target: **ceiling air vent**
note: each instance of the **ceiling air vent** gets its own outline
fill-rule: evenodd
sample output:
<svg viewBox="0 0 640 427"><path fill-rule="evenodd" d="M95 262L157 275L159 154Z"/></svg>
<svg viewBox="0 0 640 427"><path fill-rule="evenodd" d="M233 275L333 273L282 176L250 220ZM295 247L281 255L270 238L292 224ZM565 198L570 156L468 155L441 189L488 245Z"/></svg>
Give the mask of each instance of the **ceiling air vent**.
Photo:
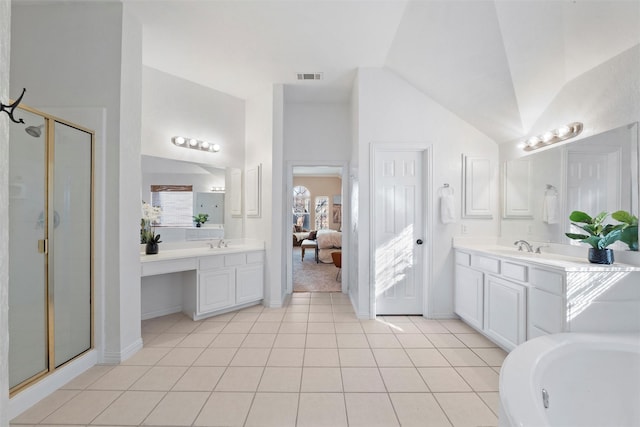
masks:
<svg viewBox="0 0 640 427"><path fill-rule="evenodd" d="M305 81L308 80L322 80L323 78L323 73L296 73L297 77L297 80Z"/></svg>

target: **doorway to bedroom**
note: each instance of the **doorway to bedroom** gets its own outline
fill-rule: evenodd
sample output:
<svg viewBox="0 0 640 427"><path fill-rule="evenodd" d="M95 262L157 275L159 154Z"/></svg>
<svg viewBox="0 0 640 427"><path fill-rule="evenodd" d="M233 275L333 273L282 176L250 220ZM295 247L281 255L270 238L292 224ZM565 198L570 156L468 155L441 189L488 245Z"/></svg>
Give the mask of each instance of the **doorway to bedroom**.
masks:
<svg viewBox="0 0 640 427"><path fill-rule="evenodd" d="M342 166L292 166L291 171L290 192L291 217L289 221L291 232L290 244L291 250L290 264L291 288L292 292L342 292L342 233L343 215Z"/></svg>

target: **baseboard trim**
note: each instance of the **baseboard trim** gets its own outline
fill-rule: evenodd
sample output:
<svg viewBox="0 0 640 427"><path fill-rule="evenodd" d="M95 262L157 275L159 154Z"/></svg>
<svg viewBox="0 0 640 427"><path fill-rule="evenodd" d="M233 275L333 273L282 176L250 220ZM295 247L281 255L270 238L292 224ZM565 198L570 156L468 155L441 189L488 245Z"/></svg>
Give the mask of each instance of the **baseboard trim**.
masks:
<svg viewBox="0 0 640 427"><path fill-rule="evenodd" d="M121 351L119 352L104 352L103 359L100 363L111 365L116 365L126 360L137 352L143 347L143 343L142 338L138 338L138 339Z"/></svg>
<svg viewBox="0 0 640 427"><path fill-rule="evenodd" d="M97 364L97 351L94 349L72 361L63 367L59 368L55 372L21 391L12 397L9 401L8 411L9 415L8 419L11 420L16 417L78 376Z"/></svg>
<svg viewBox="0 0 640 427"><path fill-rule="evenodd" d="M171 314L178 313L182 311L182 305L178 305L174 306L152 311L146 313L142 313L141 318L142 320L146 320Z"/></svg>

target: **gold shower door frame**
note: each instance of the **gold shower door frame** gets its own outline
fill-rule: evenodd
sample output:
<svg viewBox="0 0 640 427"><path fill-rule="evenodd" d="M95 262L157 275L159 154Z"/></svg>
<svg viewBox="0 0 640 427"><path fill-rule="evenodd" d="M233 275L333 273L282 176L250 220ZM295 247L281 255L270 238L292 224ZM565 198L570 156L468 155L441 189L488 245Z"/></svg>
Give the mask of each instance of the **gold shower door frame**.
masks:
<svg viewBox="0 0 640 427"><path fill-rule="evenodd" d="M44 290L46 297L45 317L46 321L45 329L47 334L46 348L47 348L46 368L29 378L10 388L9 393L10 397L48 376L95 348L94 329L95 325L94 314L94 242L95 230L94 221L95 211L94 204L95 198L94 194L95 182L94 174L95 168L95 131L24 105L20 104L16 110L23 110L42 117L45 122L44 130L46 167L45 174L46 180L45 184L44 217L44 228L45 240L38 242L38 250L45 254L45 279ZM90 263L89 269L90 279L89 295L90 313L90 344L88 348L56 367L55 362L55 329L54 284L53 270L50 266L49 259L49 249L54 242L53 229L49 224L54 224L54 211L51 207L54 197L55 123L65 125L90 135L91 174L90 179L90 227L89 231Z"/></svg>

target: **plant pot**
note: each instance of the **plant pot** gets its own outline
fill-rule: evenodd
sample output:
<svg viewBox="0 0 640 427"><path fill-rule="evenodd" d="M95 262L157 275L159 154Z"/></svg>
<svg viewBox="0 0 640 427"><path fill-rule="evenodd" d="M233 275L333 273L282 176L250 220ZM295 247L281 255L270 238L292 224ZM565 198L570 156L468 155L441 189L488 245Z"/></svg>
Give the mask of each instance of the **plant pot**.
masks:
<svg viewBox="0 0 640 427"><path fill-rule="evenodd" d="M612 249L603 249L589 248L588 258L589 262L599 264L614 264L614 254Z"/></svg>
<svg viewBox="0 0 640 427"><path fill-rule="evenodd" d="M146 245L145 253L148 255L157 254L159 249L158 243L154 242L148 242Z"/></svg>
<svg viewBox="0 0 640 427"><path fill-rule="evenodd" d="M199 223L196 223L196 227L199 228L201 227L201 223L197 222Z"/></svg>

